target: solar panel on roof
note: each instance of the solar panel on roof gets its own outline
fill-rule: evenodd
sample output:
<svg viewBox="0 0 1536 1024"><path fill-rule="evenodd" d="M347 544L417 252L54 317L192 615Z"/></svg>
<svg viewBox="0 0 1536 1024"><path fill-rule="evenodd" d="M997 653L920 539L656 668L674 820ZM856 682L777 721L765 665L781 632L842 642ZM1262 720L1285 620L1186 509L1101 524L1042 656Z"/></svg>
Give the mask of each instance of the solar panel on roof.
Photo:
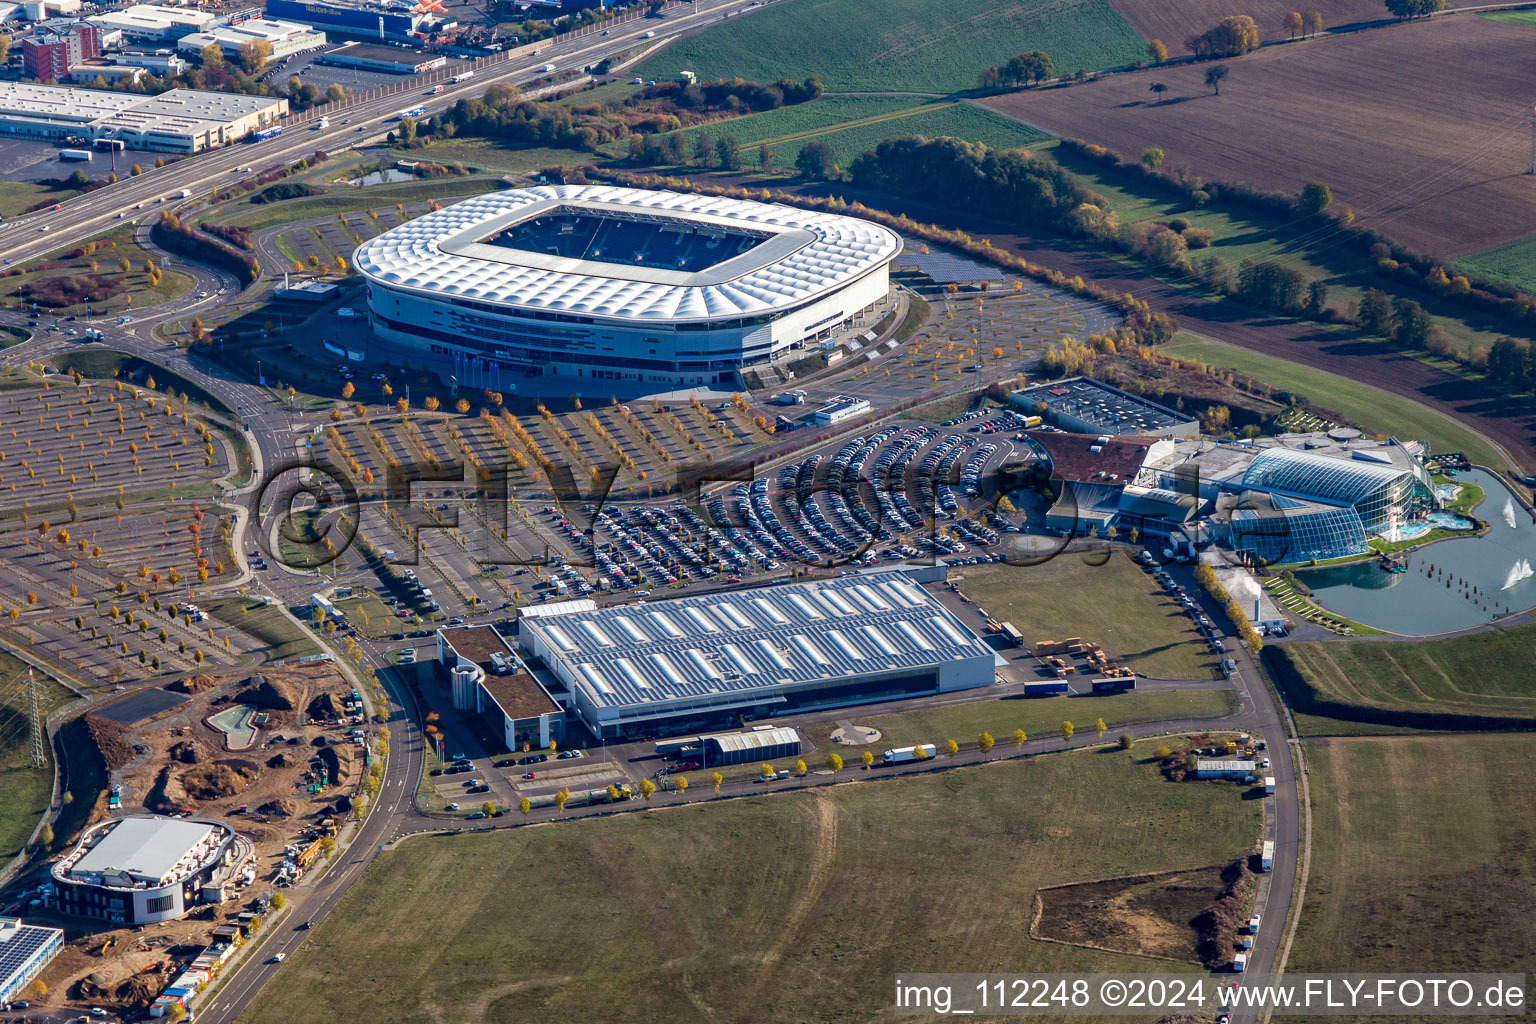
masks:
<svg viewBox="0 0 1536 1024"><path fill-rule="evenodd" d="M604 647L613 646L613 642L595 621L585 621L581 624L586 631L599 646Z"/></svg>
<svg viewBox="0 0 1536 1024"><path fill-rule="evenodd" d="M925 254L917 252L905 252L894 261L900 266L912 266L938 284L962 283L983 281L1004 282L1004 277L999 269L944 252L932 252Z"/></svg>
<svg viewBox="0 0 1536 1024"><path fill-rule="evenodd" d="M698 648L689 648L687 652L694 665L706 676L712 679L721 679L721 674Z"/></svg>
<svg viewBox="0 0 1536 1024"><path fill-rule="evenodd" d="M681 684L684 680L666 654L657 652L648 656L651 661L668 681L675 685Z"/></svg>
<svg viewBox="0 0 1536 1024"><path fill-rule="evenodd" d="M942 618L936 617L929 620L954 646L962 648L968 646L968 642L948 621Z"/></svg>
<svg viewBox="0 0 1536 1024"><path fill-rule="evenodd" d="M618 658L614 662L625 675L629 682L638 689L649 689L649 685L633 662L627 658Z"/></svg>
<svg viewBox="0 0 1536 1024"><path fill-rule="evenodd" d="M577 646L567 634L559 626L553 625L549 625L548 630L549 634L553 637L557 645L564 651L568 653L576 650Z"/></svg>

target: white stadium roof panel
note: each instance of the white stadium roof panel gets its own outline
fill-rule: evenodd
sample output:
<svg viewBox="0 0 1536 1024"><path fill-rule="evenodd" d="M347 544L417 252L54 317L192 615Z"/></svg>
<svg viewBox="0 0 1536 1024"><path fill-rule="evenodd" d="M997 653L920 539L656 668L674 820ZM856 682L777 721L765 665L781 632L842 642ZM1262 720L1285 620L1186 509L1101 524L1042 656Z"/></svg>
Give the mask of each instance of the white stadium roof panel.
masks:
<svg viewBox="0 0 1536 1024"><path fill-rule="evenodd" d="M772 314L827 295L891 261L901 247L897 236L881 226L850 217L746 200L596 185L515 189L478 196L414 219L362 244L354 253L354 264L365 277L390 287L460 296L519 308L561 311L629 321L704 320ZM730 230L769 234L769 241L714 266L693 273L585 259L571 259L480 242L507 226L548 214L568 212L621 217L638 210L698 226L719 225Z"/></svg>

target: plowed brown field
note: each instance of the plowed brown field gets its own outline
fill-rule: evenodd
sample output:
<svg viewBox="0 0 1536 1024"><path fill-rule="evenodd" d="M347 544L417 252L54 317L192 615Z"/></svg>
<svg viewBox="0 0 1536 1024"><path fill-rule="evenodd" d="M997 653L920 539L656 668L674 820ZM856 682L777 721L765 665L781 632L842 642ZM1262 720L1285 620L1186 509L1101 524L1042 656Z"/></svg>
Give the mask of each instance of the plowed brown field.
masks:
<svg viewBox="0 0 1536 1024"><path fill-rule="evenodd" d="M1113 5L1140 34L1149 39L1161 39L1175 56L1184 54L1183 42L1188 36L1201 32L1233 13L1246 13L1254 18L1263 39L1280 39L1289 36L1282 28L1282 20L1291 10L1316 11L1321 14L1325 29L1353 23L1378 20L1390 17L1380 0L1312 0L1299 4L1293 0L1247 0L1239 5L1226 0L1181 0L1177 4L1164 0L1113 0Z"/></svg>
<svg viewBox="0 0 1536 1024"><path fill-rule="evenodd" d="M1202 84L1207 65L1174 66L1115 76L1081 86L1015 93L986 100L987 105L1055 133L1106 145L1133 160L1145 147L1163 148L1167 167L1186 167L1209 180L1242 181L1266 189L1293 193L1310 180L1322 180L1367 224L1419 251L1447 257L1475 252L1536 233L1536 177L1527 176L1535 30L1469 15L1272 47L1227 63L1230 75L1216 96ZM1170 86L1160 103L1148 94L1153 81Z"/></svg>

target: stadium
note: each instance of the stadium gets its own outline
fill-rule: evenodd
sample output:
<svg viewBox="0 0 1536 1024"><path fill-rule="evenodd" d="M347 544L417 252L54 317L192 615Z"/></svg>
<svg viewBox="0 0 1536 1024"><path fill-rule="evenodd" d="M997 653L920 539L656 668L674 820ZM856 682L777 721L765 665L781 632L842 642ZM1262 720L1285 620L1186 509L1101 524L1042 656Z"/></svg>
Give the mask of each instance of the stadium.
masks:
<svg viewBox="0 0 1536 1024"><path fill-rule="evenodd" d="M477 386L489 368L510 377L547 375L664 386L735 384L738 371L829 336L888 298L888 267L902 245L895 233L859 219L744 200L591 185L535 187L478 196L403 224L358 247L353 266L365 277L372 332L413 360Z"/></svg>

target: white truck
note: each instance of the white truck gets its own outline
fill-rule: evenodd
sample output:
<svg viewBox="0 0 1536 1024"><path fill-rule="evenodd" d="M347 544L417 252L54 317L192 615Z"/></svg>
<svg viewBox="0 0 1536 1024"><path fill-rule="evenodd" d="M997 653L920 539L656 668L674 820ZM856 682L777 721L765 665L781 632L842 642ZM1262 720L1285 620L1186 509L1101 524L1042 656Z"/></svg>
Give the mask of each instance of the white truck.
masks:
<svg viewBox="0 0 1536 1024"><path fill-rule="evenodd" d="M1260 871L1267 872L1273 870L1274 862L1275 845L1274 841L1265 841L1262 847Z"/></svg>
<svg viewBox="0 0 1536 1024"><path fill-rule="evenodd" d="M1264 790L1266 795L1274 795L1276 787L1276 779L1272 776L1266 776L1264 779Z"/></svg>
<svg viewBox="0 0 1536 1024"><path fill-rule="evenodd" d="M183 188L176 193L176 198L185 199L190 198L192 194L191 190L188 188Z"/></svg>
<svg viewBox="0 0 1536 1024"><path fill-rule="evenodd" d="M893 749L884 751L882 755L882 764L889 765L911 762L935 757L937 750L936 745L932 743Z"/></svg>
<svg viewBox="0 0 1536 1024"><path fill-rule="evenodd" d="M553 73L556 69L554 63L547 63L542 65L540 70L544 73Z"/></svg>

